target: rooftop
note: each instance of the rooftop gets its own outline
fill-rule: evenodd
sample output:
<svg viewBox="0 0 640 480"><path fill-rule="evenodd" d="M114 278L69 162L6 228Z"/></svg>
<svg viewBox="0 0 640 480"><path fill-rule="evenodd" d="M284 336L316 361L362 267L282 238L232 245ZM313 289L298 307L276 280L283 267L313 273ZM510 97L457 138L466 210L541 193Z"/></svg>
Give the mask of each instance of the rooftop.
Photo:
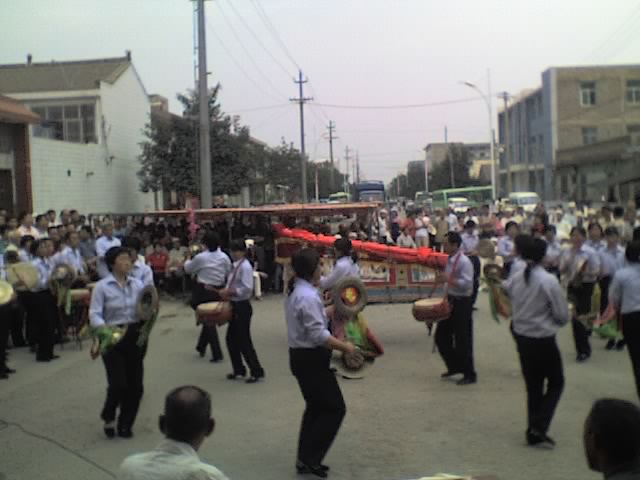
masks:
<svg viewBox="0 0 640 480"><path fill-rule="evenodd" d="M0 123L24 124L25 123L37 123L40 121L40 117L29 110L21 103L8 97L0 95Z"/></svg>
<svg viewBox="0 0 640 480"><path fill-rule="evenodd" d="M0 65L0 93L4 94L58 91L93 90L99 87L100 82L113 83L131 64L131 57L129 51L125 57L60 62L54 61L43 63L33 63L29 54L26 63Z"/></svg>

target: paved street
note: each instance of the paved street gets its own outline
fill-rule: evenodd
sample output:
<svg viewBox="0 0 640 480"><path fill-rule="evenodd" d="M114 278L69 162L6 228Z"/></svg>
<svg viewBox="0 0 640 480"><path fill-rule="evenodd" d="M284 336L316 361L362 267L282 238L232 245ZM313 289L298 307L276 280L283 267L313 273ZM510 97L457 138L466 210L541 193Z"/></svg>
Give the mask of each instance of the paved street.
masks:
<svg viewBox="0 0 640 480"><path fill-rule="evenodd" d="M567 384L551 433L558 443L556 451L539 451L524 447L525 395L514 346L506 324L498 326L489 317L485 294L476 315L476 362L480 383L466 388L439 379L443 366L424 327L413 320L410 305L384 305L367 307L367 318L386 348L386 355L377 361L364 380L341 381L349 413L328 459L334 479L409 479L439 472L493 474L502 479L584 480L600 478L586 468L582 445L582 422L594 399L606 395L636 400L627 352L605 352L603 341L595 340L593 358L588 365L576 365L569 327L560 332ZM12 353L12 365L20 371L8 381L0 382L0 420L20 423L25 429L51 437L114 473L125 455L153 447L161 438L156 425L165 394L175 386L191 383L206 388L212 395L217 429L201 450L201 457L224 471L230 479L292 479L296 441L303 401L289 370L281 296L254 303L253 335L259 355L268 375L265 382L254 386L223 379L230 370L228 362L216 365L198 357L194 349L196 331L191 310L177 303L164 303L146 361L145 394L132 440L105 440L98 415L104 395L105 381L102 362L89 360L87 341L83 352L68 344L60 360L48 365L36 364L25 350ZM110 476L59 447L24 434L17 427L0 425L0 479L66 479L105 480Z"/></svg>

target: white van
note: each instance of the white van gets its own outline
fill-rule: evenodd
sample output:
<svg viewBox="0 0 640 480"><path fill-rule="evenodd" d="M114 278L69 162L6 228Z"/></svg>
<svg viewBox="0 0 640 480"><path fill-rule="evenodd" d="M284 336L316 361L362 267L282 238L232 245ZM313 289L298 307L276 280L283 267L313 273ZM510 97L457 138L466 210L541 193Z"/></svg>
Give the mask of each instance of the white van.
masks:
<svg viewBox="0 0 640 480"><path fill-rule="evenodd" d="M540 199L539 195L535 192L516 192L509 194L509 204L514 208L522 207L525 212L533 212L538 204L540 203Z"/></svg>

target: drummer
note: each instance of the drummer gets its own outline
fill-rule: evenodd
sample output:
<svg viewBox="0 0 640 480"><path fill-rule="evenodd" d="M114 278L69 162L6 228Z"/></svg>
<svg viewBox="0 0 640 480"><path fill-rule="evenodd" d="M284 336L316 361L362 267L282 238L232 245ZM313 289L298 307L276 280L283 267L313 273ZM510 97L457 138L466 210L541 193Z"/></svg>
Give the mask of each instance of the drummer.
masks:
<svg viewBox="0 0 640 480"><path fill-rule="evenodd" d="M117 434L124 439L133 437L132 430L138 411L143 391L143 361L146 348L136 345L141 324L136 319L136 306L139 295L144 286L140 281L130 276L132 262L129 249L117 246L107 250L104 260L110 274L95 285L92 295L89 313L91 328L100 329L127 326L126 332L120 341L106 353L102 352L102 359L105 367L108 385L106 398L101 416L104 422L103 431L108 438L113 438L116 433L116 415L119 408L119 416L117 420Z"/></svg>
<svg viewBox="0 0 640 480"><path fill-rule="evenodd" d="M512 264L515 257L514 248L514 241L516 236L520 234L520 228L517 223L513 221L509 221L505 226L505 235L498 240L497 250L497 254L503 258L504 262L504 273L505 277L509 276Z"/></svg>
<svg viewBox="0 0 640 480"><path fill-rule="evenodd" d="M464 226L464 231L461 235L462 243L461 247L463 252L471 261L474 269L472 303L472 308L475 304L477 299L479 288L479 282L481 270L481 262L477 250L480 239L476 229L476 223L472 220L468 220Z"/></svg>
<svg viewBox="0 0 640 480"><path fill-rule="evenodd" d="M560 267L561 273L566 275L571 279L568 289L569 299L574 303L575 309L572 324L574 340L577 352L577 362L581 363L587 361L591 355L591 349L588 328L576 317L589 314L591 310L592 297L594 288L600 269L600 262L596 251L586 245L586 232L584 228L576 226L571 229L571 238L572 248L564 252L561 258ZM577 285L576 281L581 281ZM580 267L582 271L578 271Z"/></svg>
<svg viewBox="0 0 640 480"><path fill-rule="evenodd" d="M358 258L357 252L353 251L352 246L352 242L347 238L343 237L334 241L335 262L334 267L329 275L321 277L320 282L320 289L323 291L332 289L342 278L353 277L360 278L360 272L357 264ZM330 329L334 336L338 338L344 338L345 320L335 311L335 307L331 306L326 310L330 321Z"/></svg>
<svg viewBox="0 0 640 480"><path fill-rule="evenodd" d="M528 427L526 433L526 440L529 445L553 449L555 443L547 434L552 419L564 387L564 377L561 356L556 340L556 334L559 328L567 324L569 319L568 305L561 287L556 277L544 270L543 263L547 246L544 240L536 238L525 244L521 254L527 265L524 270L515 272L503 283L511 299L512 311L512 333L515 339L528 395Z"/></svg>
<svg viewBox="0 0 640 480"><path fill-rule="evenodd" d="M227 279L232 267L230 257L220 249L220 238L216 232L207 232L204 238L203 242L207 250L187 260L184 265L185 274L197 276L197 283L193 286L191 306L195 311L198 305L205 303L220 301L219 291L225 288ZM211 362L217 363L223 361L223 355L220 345L216 326L210 326L203 324L196 348L201 357L205 356L207 345L210 346L212 356Z"/></svg>
<svg viewBox="0 0 640 480"><path fill-rule="evenodd" d="M461 249L462 240L460 234L456 232L449 232L444 243L445 251L449 256L445 272L437 274L436 281L448 283L448 299L451 305L451 314L449 318L438 323L435 338L436 344L448 370L440 376L444 379L460 374L464 374L463 378L456 383L460 385L469 385L477 382L477 375L474 368L473 349L473 326L471 301L473 292L473 266L471 262Z"/></svg>
<svg viewBox="0 0 640 480"><path fill-rule="evenodd" d="M60 357L54 354L55 332L58 321L57 315L58 311L56 300L49 287L49 282L53 267L51 261L51 256L53 249L51 240L47 239L34 241L31 251L34 258L31 263L38 270L38 279L29 296L30 308L35 325L37 346L36 361L41 362L49 362Z"/></svg>

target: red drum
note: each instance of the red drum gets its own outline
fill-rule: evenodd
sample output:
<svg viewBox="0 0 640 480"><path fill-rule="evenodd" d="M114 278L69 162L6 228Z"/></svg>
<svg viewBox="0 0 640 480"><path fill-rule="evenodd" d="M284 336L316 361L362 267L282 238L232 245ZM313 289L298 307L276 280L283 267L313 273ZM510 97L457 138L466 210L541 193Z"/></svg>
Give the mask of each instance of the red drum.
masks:
<svg viewBox="0 0 640 480"><path fill-rule="evenodd" d="M420 322L426 322L428 325L439 321L446 320L450 315L450 308L447 300L443 298L426 298L414 302L412 312L415 319Z"/></svg>
<svg viewBox="0 0 640 480"><path fill-rule="evenodd" d="M221 326L229 322L232 317L232 307L230 302L209 302L198 305L196 310L197 322L199 324L204 324L210 326Z"/></svg>

